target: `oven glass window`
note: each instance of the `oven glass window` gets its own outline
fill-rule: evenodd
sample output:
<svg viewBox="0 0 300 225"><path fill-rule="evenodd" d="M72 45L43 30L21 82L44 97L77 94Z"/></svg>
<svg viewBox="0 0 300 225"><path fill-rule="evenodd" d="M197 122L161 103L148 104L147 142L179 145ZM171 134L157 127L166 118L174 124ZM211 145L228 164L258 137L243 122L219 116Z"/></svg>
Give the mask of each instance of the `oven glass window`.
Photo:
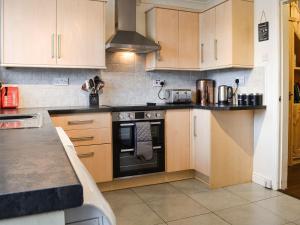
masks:
<svg viewBox="0 0 300 225"><path fill-rule="evenodd" d="M134 141L135 139L134 134L135 136L134 128L133 126L129 126L127 127L121 127L119 130L119 132L118 137L121 149L128 149L136 147L134 146Z"/></svg>

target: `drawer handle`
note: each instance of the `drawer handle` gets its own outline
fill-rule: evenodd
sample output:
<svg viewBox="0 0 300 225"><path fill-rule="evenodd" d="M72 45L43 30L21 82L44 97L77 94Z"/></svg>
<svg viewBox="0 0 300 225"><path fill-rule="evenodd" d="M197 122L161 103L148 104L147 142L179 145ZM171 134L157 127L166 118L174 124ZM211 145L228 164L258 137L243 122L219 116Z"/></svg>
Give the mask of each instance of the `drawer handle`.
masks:
<svg viewBox="0 0 300 225"><path fill-rule="evenodd" d="M95 121L93 120L85 120L83 121L68 121L68 125L72 126L73 125L78 125L91 124Z"/></svg>
<svg viewBox="0 0 300 225"><path fill-rule="evenodd" d="M136 149L121 149L121 153L132 152L136 151L134 150Z"/></svg>
<svg viewBox="0 0 300 225"><path fill-rule="evenodd" d="M87 136L89 137L84 137L70 138L71 141L74 142L86 141L90 141L94 140L94 136Z"/></svg>
<svg viewBox="0 0 300 225"><path fill-rule="evenodd" d="M91 153L79 154L78 153L78 157L81 158L89 158L94 157L95 153L93 152L89 152Z"/></svg>

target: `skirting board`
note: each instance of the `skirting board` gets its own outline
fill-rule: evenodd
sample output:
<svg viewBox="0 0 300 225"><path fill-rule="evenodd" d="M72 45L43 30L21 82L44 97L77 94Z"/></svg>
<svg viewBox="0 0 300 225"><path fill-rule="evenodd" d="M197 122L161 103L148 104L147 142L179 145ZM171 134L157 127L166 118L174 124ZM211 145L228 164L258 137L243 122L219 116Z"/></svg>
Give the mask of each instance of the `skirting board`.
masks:
<svg viewBox="0 0 300 225"><path fill-rule="evenodd" d="M255 183L267 188L275 190L276 189L278 188L273 185L275 184L273 184L271 179L264 176L258 173L253 172L252 181Z"/></svg>
<svg viewBox="0 0 300 225"><path fill-rule="evenodd" d="M193 170L188 170L186 171L175 172L169 173L160 173L147 175L132 177L117 179L111 182L101 183L97 184L102 193L103 192L136 187L143 186L151 185L170 182L188 179L196 177Z"/></svg>

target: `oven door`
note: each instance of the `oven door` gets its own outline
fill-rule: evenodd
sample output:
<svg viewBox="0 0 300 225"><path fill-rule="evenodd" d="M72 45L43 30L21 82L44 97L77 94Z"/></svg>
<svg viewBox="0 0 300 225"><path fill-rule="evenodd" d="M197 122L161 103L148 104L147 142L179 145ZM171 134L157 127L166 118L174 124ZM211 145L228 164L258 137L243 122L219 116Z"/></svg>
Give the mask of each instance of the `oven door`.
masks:
<svg viewBox="0 0 300 225"><path fill-rule="evenodd" d="M119 122L115 122L113 126L114 134L114 178L121 177L130 176L151 173L157 172L161 172L165 170L164 141L164 124L163 120L161 121L151 121L151 131L153 143L153 158L150 160L146 160L136 155L136 126L137 120L133 123Z"/></svg>

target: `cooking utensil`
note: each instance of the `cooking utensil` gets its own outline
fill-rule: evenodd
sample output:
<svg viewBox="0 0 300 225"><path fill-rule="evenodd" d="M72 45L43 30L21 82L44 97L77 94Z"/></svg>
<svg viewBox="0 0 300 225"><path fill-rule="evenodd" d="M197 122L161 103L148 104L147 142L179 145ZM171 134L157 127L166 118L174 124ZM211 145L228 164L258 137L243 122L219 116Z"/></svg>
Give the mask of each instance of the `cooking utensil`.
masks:
<svg viewBox="0 0 300 225"><path fill-rule="evenodd" d="M95 87L97 87L97 86L100 82L101 80L99 76L95 76L94 79Z"/></svg>
<svg viewBox="0 0 300 225"><path fill-rule="evenodd" d="M89 82L87 79L84 84L82 86L82 90L88 92L89 92L89 88L90 90L89 86Z"/></svg>

